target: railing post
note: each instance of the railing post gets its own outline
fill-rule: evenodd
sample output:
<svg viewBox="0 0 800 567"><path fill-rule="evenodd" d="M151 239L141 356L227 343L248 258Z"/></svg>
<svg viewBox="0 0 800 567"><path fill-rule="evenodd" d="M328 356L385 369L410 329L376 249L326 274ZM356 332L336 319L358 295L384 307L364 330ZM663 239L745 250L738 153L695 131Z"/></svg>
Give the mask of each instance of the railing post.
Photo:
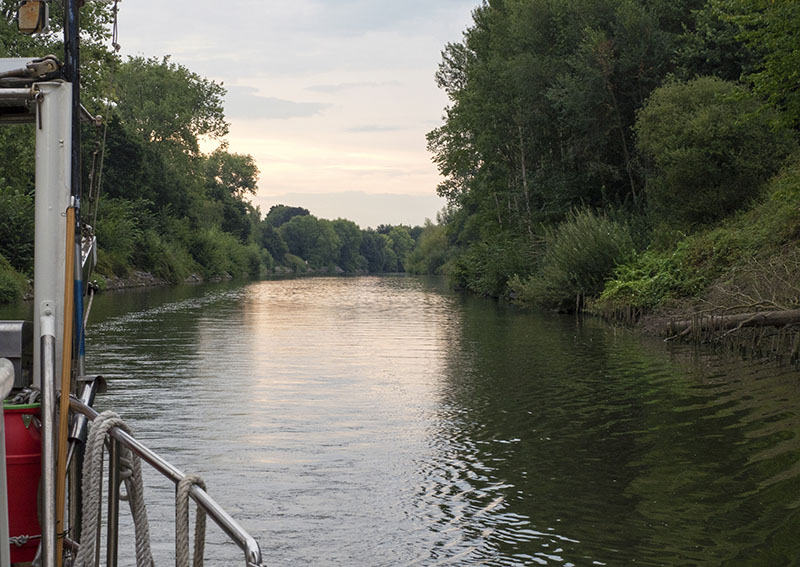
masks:
<svg viewBox="0 0 800 567"><path fill-rule="evenodd" d="M41 319L42 336L40 350L41 358L40 367L41 371L42 413L42 473L41 477L42 495L42 518L41 522L42 534L42 567L54 567L56 563L56 549L55 484L56 461L55 444L55 431L56 409L55 382L56 346L54 316L44 307L45 314Z"/></svg>
<svg viewBox="0 0 800 567"><path fill-rule="evenodd" d="M109 494L107 524L107 560L106 567L117 567L118 557L118 535L119 513L120 463L120 447L118 442L114 438L109 436Z"/></svg>

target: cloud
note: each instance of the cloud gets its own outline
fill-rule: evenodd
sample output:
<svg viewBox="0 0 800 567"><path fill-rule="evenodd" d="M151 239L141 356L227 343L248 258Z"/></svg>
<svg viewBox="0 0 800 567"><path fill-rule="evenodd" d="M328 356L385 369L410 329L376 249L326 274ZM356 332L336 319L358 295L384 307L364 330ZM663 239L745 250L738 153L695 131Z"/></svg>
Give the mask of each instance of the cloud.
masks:
<svg viewBox="0 0 800 567"><path fill-rule="evenodd" d="M456 10L464 11L464 6L473 7L477 3L473 0L409 0L400 3L395 0L316 0L309 3L312 7L300 28L304 24L315 33L341 37L356 36L389 30L400 31L404 33L417 34L424 30L434 29L441 24L442 19L450 18Z"/></svg>
<svg viewBox="0 0 800 567"><path fill-rule="evenodd" d="M268 120L310 117L321 113L332 105L326 103L306 102L297 102L271 97L267 97L256 94L258 89L244 86L227 87L226 104L226 115L230 118L242 118L250 120Z"/></svg>
<svg viewBox="0 0 800 567"><path fill-rule="evenodd" d="M394 132L401 131L403 128L396 126L368 125L361 126L357 126L349 128L345 131L355 133L373 133Z"/></svg>
<svg viewBox="0 0 800 567"><path fill-rule="evenodd" d="M313 85L306 88L306 90L323 93L337 93L348 90L367 88L396 87L402 84L398 81L385 81L383 82L353 82L334 84Z"/></svg>

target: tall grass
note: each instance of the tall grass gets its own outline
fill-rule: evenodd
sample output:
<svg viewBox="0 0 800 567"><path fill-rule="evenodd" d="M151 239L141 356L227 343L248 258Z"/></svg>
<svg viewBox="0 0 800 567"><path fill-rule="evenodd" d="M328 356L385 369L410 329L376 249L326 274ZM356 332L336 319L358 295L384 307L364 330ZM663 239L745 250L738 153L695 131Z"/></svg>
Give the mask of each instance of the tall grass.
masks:
<svg viewBox="0 0 800 567"><path fill-rule="evenodd" d="M625 224L611 220L607 215L586 210L572 212L562 223L545 231L545 247L537 270L530 277L514 276L508 283L516 302L525 305L530 304L563 311L581 309L585 298L599 294L616 267L633 255L635 248L630 228Z"/></svg>

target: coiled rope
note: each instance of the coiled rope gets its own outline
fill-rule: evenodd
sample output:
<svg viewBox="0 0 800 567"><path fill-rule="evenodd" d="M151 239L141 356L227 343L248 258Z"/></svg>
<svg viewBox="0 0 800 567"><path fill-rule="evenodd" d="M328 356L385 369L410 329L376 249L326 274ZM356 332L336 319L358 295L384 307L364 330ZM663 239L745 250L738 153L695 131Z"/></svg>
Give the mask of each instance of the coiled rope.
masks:
<svg viewBox="0 0 800 567"><path fill-rule="evenodd" d="M196 485L205 490L205 482L199 476L187 475L178 484L176 494L176 567L190 567L189 556L189 496L192 485ZM193 567L203 567L203 562L206 526L206 513L199 505L196 509L194 544Z"/></svg>
<svg viewBox="0 0 800 567"><path fill-rule="evenodd" d="M104 441L109 430L116 427L130 434L130 429L116 413L107 411L100 414L92 423L87 442L82 483L83 500L82 505L83 523L78 554L74 563L75 567L94 567L96 546L88 544L97 537L100 520L100 502L102 487L102 476ZM120 496L121 500L128 501L134 521L136 550L136 567L154 567L150 546L149 529L143 495L143 486L140 458L124 446L120 445L120 477L124 482L127 494Z"/></svg>

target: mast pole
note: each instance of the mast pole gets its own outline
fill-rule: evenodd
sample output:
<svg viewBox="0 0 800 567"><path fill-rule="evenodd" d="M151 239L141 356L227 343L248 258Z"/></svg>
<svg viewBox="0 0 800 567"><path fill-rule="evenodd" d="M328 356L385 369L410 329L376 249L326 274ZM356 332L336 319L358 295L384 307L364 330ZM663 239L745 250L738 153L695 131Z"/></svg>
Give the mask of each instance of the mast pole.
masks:
<svg viewBox="0 0 800 567"><path fill-rule="evenodd" d="M72 84L72 111L71 115L72 123L71 195L76 199L80 199L80 188L81 172L80 151L81 133L80 122L81 110L80 106L79 33L79 10L82 0L65 0L65 20L64 24L65 44L65 79Z"/></svg>
<svg viewBox="0 0 800 567"><path fill-rule="evenodd" d="M79 10L83 0L64 0L64 34L65 56L64 79L71 84L72 90L70 120L71 126L70 177L70 201L67 210L67 226L65 274L64 325L62 356L62 372L57 450L56 503L56 548L55 561L56 567L61 567L63 559L63 547L65 526L67 439L69 408L69 398L72 388L72 354L77 351L74 338L80 339L80 332L72 333L77 324L82 324L82 314L76 312L75 306L80 303L76 298L82 299L83 291L79 275L74 271L75 263L79 265L80 243L81 149L81 128L79 35L80 31Z"/></svg>

